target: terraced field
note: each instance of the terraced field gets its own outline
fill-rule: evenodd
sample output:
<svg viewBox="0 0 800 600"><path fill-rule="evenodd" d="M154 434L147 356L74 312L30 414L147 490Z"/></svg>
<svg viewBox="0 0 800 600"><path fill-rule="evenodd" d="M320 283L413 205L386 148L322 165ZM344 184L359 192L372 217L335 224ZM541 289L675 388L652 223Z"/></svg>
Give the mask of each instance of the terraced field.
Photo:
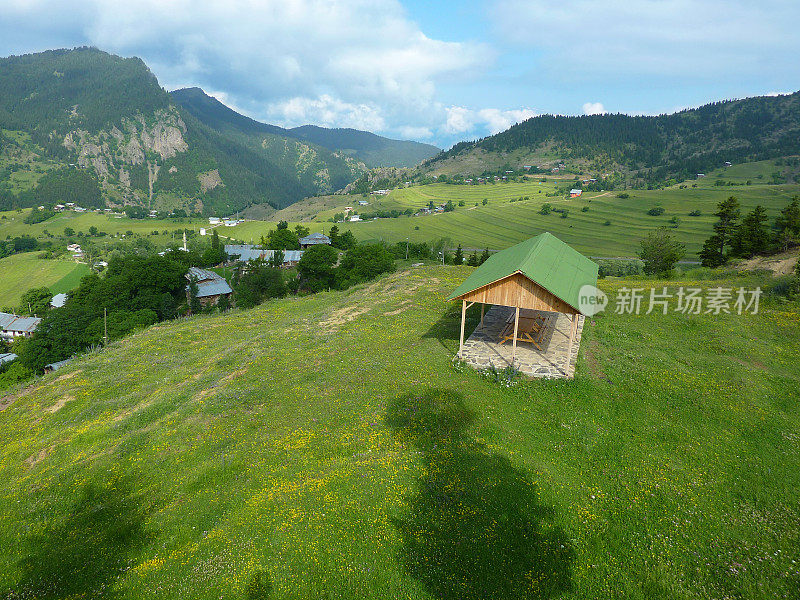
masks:
<svg viewBox="0 0 800 600"><path fill-rule="evenodd" d="M582 252L592 256L634 256L639 242L649 231L661 226L672 227L676 237L686 245L689 258L694 257L711 232L717 203L734 194L746 212L758 204L765 206L770 217L774 217L800 190L798 185L714 186L715 177L710 175L693 187L681 189L677 186L662 190L630 190L627 198L619 198L620 192L588 192L578 199L546 196L554 189L553 180L476 186L461 186L438 184L396 190L385 197L370 196L370 206L360 207L363 212L424 207L431 201L438 205L449 200L456 204L455 212L339 224L340 230L350 229L360 240L405 241L426 241L444 237L467 248L488 248L498 250L548 230ZM275 218L301 217L309 206L323 208L314 219L303 223L314 231L327 230L332 226L326 220L347 206L357 207L360 196L336 196L323 199L311 199L277 214ZM255 242L271 226L265 223L251 222L230 229L230 235ZM570 211L566 219L559 213L539 214L544 203ZM662 216L649 216L646 211L657 206L665 208ZM700 217L688 216L694 210L702 212ZM670 222L674 216L681 220L677 226ZM732 172L731 182L741 177ZM466 206L457 206L461 200Z"/></svg>

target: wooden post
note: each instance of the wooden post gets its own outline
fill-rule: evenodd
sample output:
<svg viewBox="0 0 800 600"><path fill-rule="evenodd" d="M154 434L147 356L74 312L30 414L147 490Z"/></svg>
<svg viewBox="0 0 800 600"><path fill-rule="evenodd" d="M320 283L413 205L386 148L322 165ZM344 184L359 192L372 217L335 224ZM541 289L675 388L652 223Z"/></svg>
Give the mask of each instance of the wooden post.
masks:
<svg viewBox="0 0 800 600"><path fill-rule="evenodd" d="M462 304L461 326L460 331L460 339L459 352L458 354L459 358L463 358L463 348L464 338L465 324L465 320L467 305L467 301L463 299Z"/></svg>
<svg viewBox="0 0 800 600"><path fill-rule="evenodd" d="M485 306L482 302L481 305L481 315L480 324L481 328L483 328L484 322L484 308Z"/></svg>
<svg viewBox="0 0 800 600"><path fill-rule="evenodd" d="M572 318L568 351L567 361L565 371L566 375L569 375L569 368L571 364L571 360L572 352L577 326L577 314L573 314Z"/></svg>
<svg viewBox="0 0 800 600"><path fill-rule="evenodd" d="M517 340L518 329L520 309L518 305L515 309L515 316L514 331L512 353L512 368L515 364L515 360Z"/></svg>

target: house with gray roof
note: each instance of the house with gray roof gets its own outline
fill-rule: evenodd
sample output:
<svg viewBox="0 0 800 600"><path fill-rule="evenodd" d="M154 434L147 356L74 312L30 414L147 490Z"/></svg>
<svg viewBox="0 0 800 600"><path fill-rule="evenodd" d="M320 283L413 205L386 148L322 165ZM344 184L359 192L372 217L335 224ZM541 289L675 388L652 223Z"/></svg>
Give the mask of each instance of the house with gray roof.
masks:
<svg viewBox="0 0 800 600"><path fill-rule="evenodd" d="M197 286L196 296L203 307L210 306L216 306L222 297L230 298L233 291L225 279L216 273L208 270L195 267L191 267L185 276L190 282L194 281ZM187 302L191 303L191 283L186 286Z"/></svg>
<svg viewBox="0 0 800 600"><path fill-rule="evenodd" d="M331 239L327 236L321 233L314 233L299 239L300 247L304 249L314 245L324 244L329 246L331 243Z"/></svg>
<svg viewBox="0 0 800 600"><path fill-rule="evenodd" d="M19 337L30 337L41 322L41 318L25 316L18 316L13 314L0 312L0 338L9 341L11 341Z"/></svg>
<svg viewBox="0 0 800 600"><path fill-rule="evenodd" d="M225 245L225 252L233 261L237 262L246 263L252 260L262 259L269 262L273 257L276 251L262 249L252 245ZM281 266L285 268L296 266L303 254L303 250L283 250L283 261Z"/></svg>

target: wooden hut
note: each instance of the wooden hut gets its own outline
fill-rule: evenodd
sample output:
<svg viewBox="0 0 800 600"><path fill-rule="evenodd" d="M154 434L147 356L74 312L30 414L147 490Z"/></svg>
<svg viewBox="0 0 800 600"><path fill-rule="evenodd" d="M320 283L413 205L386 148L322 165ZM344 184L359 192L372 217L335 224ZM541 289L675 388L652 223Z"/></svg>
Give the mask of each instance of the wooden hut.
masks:
<svg viewBox="0 0 800 600"><path fill-rule="evenodd" d="M462 303L459 358L463 353L466 310L475 303L481 303L481 324L483 320L485 305L500 305L514 308L512 365L515 361L521 309L562 313L570 316L571 323L568 357L571 356L577 325L577 316L582 314L580 298L583 286L597 286L598 265L551 234L547 232L492 255L480 266L450 295L449 300L460 299Z"/></svg>

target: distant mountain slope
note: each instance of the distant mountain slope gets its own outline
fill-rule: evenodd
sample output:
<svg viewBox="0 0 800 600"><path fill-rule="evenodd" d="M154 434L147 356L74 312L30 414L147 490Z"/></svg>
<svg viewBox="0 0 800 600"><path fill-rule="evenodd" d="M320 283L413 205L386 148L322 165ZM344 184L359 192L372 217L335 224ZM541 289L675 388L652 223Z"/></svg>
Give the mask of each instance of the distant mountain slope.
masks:
<svg viewBox="0 0 800 600"><path fill-rule="evenodd" d="M379 136L369 132L345 128L329 129L311 125L306 125L288 130L290 135L331 149L336 148L351 154L371 167L411 167L437 154L441 150L433 145L410 141L395 140Z"/></svg>
<svg viewBox="0 0 800 600"><path fill-rule="evenodd" d="M286 130L279 127L259 122L242 115L195 87L172 91L171 96L178 105L210 130L223 137L229 142L243 146L285 172L293 173L304 192L303 196L308 196L331 193L344 187L358 177L366 170L366 166L341 152L334 152L324 147L296 139Z"/></svg>
<svg viewBox="0 0 800 600"><path fill-rule="evenodd" d="M235 132L247 134L270 134L297 139L350 157L371 167L411 167L437 154L441 149L431 145L417 142L388 139L369 132L352 129L331 129L310 125L287 129L257 121L242 115L231 109L199 88L194 87L171 91L173 99L205 124L221 132Z"/></svg>
<svg viewBox="0 0 800 600"><path fill-rule="evenodd" d="M254 204L270 204L278 209L307 196L336 191L359 177L367 168L348 157L291 137L277 134L266 125L260 125L258 135L245 134L235 128L209 124L174 102L139 58L121 58L90 47L71 50L57 50L0 59L0 207L36 205L36 182L46 170L69 180L68 169L84 168L102 191L104 201L114 204L138 204L153 208L183 208L228 214ZM25 178L17 177L21 171L30 175Z"/></svg>
<svg viewBox="0 0 800 600"><path fill-rule="evenodd" d="M466 160L481 153L486 161L514 153L514 159L545 163L554 159L580 161L599 169L621 168L638 177L656 180L670 177L687 178L719 166L725 161L739 162L763 160L800 152L800 92L789 95L770 97L758 97L714 103L668 115L652 116L633 116L613 114L574 117L545 115L531 118L493 136L473 142L462 142L428 162L424 168L434 169L446 162L474 166L474 161Z"/></svg>

